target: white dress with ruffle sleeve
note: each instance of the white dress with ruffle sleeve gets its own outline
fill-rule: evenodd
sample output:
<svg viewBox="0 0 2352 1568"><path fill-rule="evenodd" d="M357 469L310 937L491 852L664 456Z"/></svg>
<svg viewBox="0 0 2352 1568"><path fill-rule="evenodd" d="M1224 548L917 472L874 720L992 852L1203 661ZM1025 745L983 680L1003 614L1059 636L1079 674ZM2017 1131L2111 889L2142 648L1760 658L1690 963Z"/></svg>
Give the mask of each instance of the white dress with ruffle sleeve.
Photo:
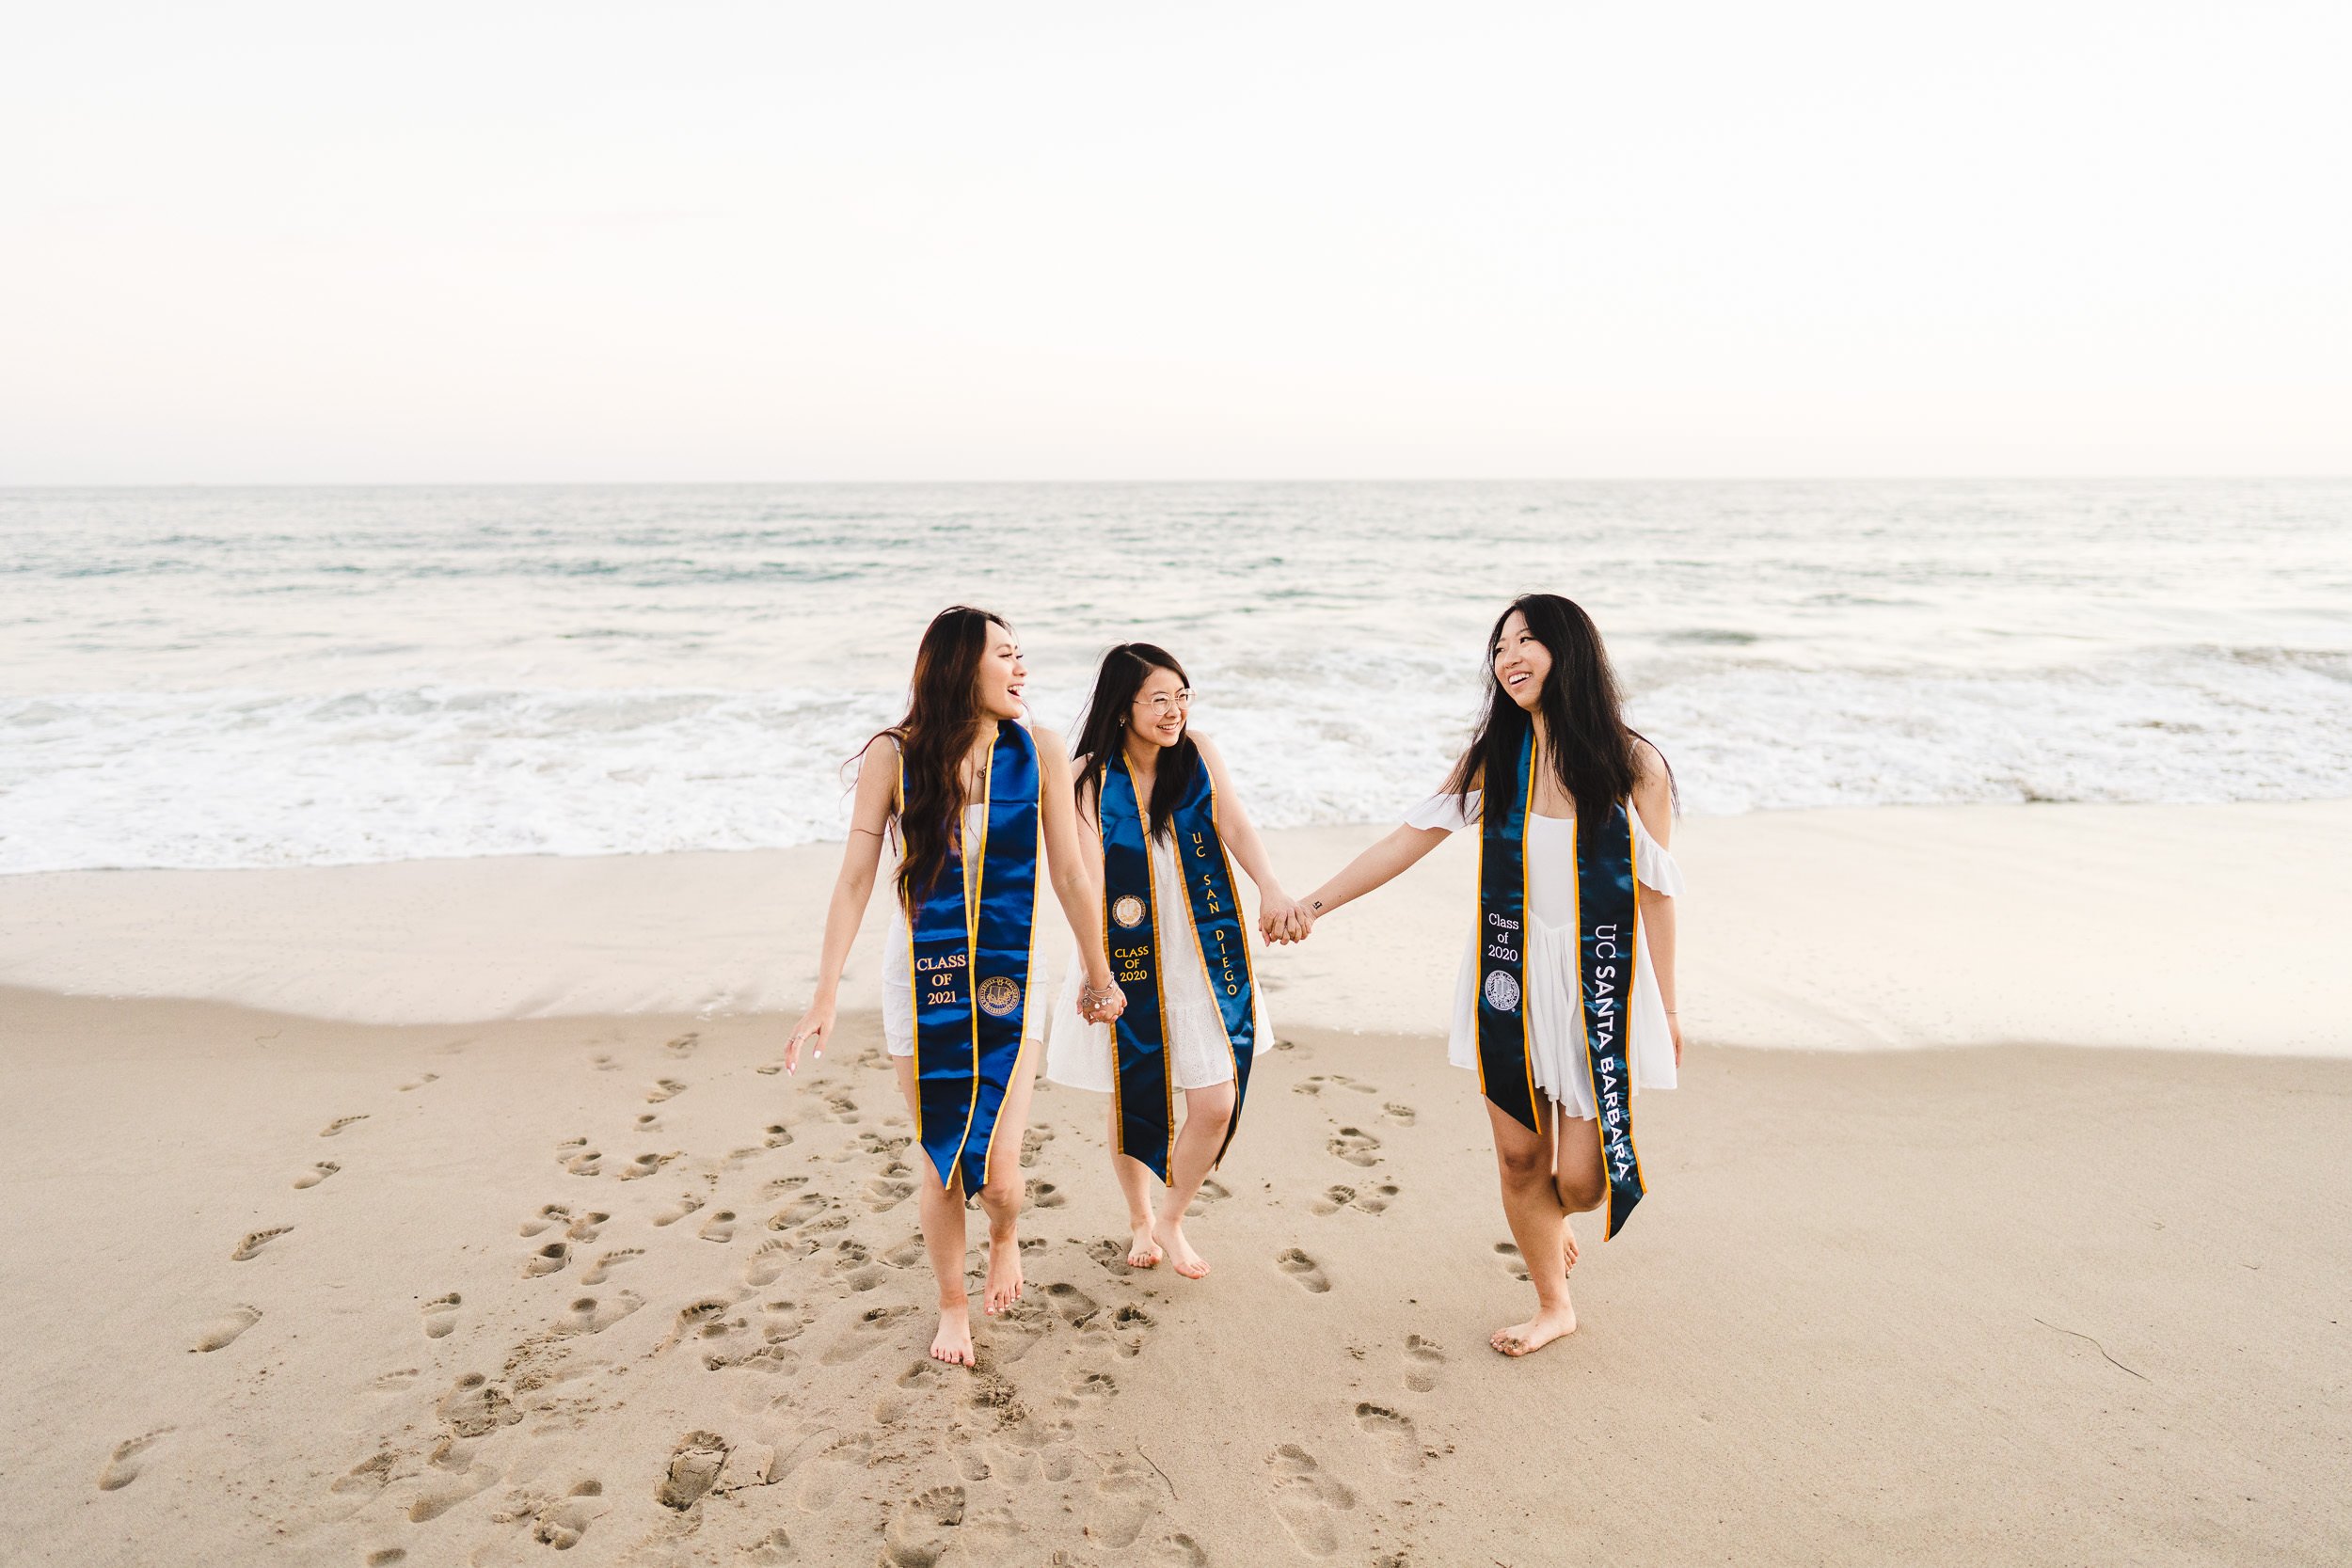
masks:
<svg viewBox="0 0 2352 1568"><path fill-rule="evenodd" d="M1573 819L1530 815L1527 824L1528 937L1523 975L1534 1077L1538 1087L1572 1117L1591 1120L1596 1114L1585 1047L1575 929L1576 880ZM1677 1084L1672 1037L1643 926L1636 918L1641 945L1630 1005L1629 1041L1632 1088L1671 1089ZM1477 1005L1481 976L1478 929L1474 924L1466 933L1449 1035L1449 1062L1474 1070L1478 1064ZM1672 855L1650 835L1639 814L1628 807L1633 827L1636 879L1656 894L1678 897L1684 881ZM1434 795L1407 815L1406 824L1420 830L1475 831L1481 792L1472 789L1467 796Z"/></svg>

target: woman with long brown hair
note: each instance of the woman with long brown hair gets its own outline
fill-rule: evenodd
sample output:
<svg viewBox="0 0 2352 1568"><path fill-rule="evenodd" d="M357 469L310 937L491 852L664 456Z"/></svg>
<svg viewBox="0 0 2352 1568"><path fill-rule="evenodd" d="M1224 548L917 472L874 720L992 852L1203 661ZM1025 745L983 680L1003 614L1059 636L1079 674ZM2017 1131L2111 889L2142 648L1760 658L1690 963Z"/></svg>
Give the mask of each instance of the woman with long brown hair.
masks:
<svg viewBox="0 0 2352 1568"><path fill-rule="evenodd" d="M1533 1317L1496 1331L1489 1341L1500 1354L1522 1356L1577 1327L1565 1276L1579 1251L1567 1216L1608 1205L1605 1235L1614 1235L1645 1191L1630 1117L1634 1091L1675 1086L1681 1052L1675 978L1675 900L1683 884L1671 854L1673 779L1661 754L1624 723L1616 682L1597 629L1582 608L1557 594L1524 594L1500 617L1489 639L1486 704L1477 730L1440 791L1305 900L1287 922L1268 923L1270 938L1299 940L1320 917L1391 880L1453 832L1478 822L1481 832L1480 912L1460 969L1448 1053L1454 1065L1478 1069L1494 1140L1505 1215L1538 1298Z"/></svg>
<svg viewBox="0 0 2352 1568"><path fill-rule="evenodd" d="M1234 1135L1255 1055L1273 1043L1262 989L1258 988L1232 870L1236 862L1256 884L1265 917L1286 920L1292 908L1213 740L1190 727L1191 684L1174 656L1153 644L1129 641L1104 654L1074 751L1080 837L1102 893L1114 974L1130 1006L1115 1025L1088 1022L1080 1013L1076 965L1070 972L1049 1037L1045 1071L1051 1082L1109 1094L1109 1148L1115 1175L1128 1208L1130 1268L1151 1268L1164 1259L1184 1278L1203 1278L1211 1270L1184 1231L1184 1212ZM1155 1217L1150 1189L1154 1175L1166 1187Z"/></svg>
<svg viewBox="0 0 2352 1568"><path fill-rule="evenodd" d="M885 1042L917 1132L921 1227L937 1283L941 1319L929 1354L948 1364L975 1365L965 1279L964 1195L975 1195L988 1216L989 1254L983 1309L993 1316L1018 1299L1024 1290L1016 1226L1023 1195L1018 1160L1034 1079L1042 1009L1031 1006L1039 874L1045 869L1076 938L1085 978L1078 1003L1089 1020L1116 1019L1123 1002L1104 958L1101 917L1080 844L1061 738L1025 722L1025 668L1008 623L983 610L957 605L940 612L922 634L906 717L872 738L861 753L851 827L828 913L817 994L786 1043L786 1067L795 1072L803 1044L820 1053L834 1022L840 977L876 881L885 838L899 849L882 993Z"/></svg>

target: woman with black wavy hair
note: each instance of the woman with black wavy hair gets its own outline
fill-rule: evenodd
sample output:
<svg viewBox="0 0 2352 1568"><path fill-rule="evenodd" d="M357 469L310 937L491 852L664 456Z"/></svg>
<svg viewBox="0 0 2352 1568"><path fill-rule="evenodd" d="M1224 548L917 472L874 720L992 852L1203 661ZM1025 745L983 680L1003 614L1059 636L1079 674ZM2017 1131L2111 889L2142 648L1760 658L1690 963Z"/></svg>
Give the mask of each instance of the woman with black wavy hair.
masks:
<svg viewBox="0 0 2352 1568"><path fill-rule="evenodd" d="M1675 900L1683 883L1668 849L1673 816L1672 774L1658 751L1624 723L1616 681L1597 629L1582 609L1562 596L1536 593L1514 601L1489 636L1486 705L1477 729L1440 792L1305 900L1289 918L1266 923L1271 940L1299 940L1325 914L1394 879L1450 833L1477 822L1481 832L1480 915L1460 970L1448 1053L1454 1065L1478 1069L1493 1134L1505 1214L1537 1295L1536 1313L1492 1335L1493 1349L1517 1357L1575 1330L1565 1275L1579 1252L1568 1215L1607 1206L1606 1235L1614 1235L1645 1190L1631 1131L1634 1091L1675 1086L1681 1050L1675 979Z"/></svg>
<svg viewBox="0 0 2352 1568"><path fill-rule="evenodd" d="M1129 641L1105 653L1081 728L1073 768L1082 840L1103 895L1104 930L1126 1010L1114 1026L1081 1017L1078 964L1073 961L1049 1037L1045 1073L1056 1083L1110 1094L1110 1158L1129 1212L1129 1267L1152 1268L1165 1258L1181 1276L1199 1279L1210 1271L1183 1228L1185 1210L1234 1135L1254 1057L1272 1042L1232 871L1236 861L1257 885L1263 913L1286 921L1293 911L1213 740L1189 726L1191 686L1175 656L1153 644ZM1167 1184L1155 1218L1150 1190L1154 1175Z"/></svg>

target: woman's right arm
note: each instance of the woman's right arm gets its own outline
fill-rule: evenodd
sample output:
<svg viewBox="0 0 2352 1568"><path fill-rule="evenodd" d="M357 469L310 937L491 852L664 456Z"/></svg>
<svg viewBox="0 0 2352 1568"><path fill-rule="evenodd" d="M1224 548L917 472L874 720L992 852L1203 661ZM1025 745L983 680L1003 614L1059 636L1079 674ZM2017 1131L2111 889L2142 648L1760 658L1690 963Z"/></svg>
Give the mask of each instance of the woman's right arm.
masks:
<svg viewBox="0 0 2352 1568"><path fill-rule="evenodd" d="M818 976L812 1002L795 1026L784 1051L787 1071L796 1072L800 1049L804 1040L819 1057L834 1021L838 985L876 883L882 846L895 800L898 756L896 740L886 735L870 745L861 762L850 834L828 909Z"/></svg>
<svg viewBox="0 0 2352 1568"><path fill-rule="evenodd" d="M1321 916L1379 888L1424 857L1449 835L1449 830L1418 828L1402 825L1363 851L1319 888L1300 900L1290 941L1303 939Z"/></svg>

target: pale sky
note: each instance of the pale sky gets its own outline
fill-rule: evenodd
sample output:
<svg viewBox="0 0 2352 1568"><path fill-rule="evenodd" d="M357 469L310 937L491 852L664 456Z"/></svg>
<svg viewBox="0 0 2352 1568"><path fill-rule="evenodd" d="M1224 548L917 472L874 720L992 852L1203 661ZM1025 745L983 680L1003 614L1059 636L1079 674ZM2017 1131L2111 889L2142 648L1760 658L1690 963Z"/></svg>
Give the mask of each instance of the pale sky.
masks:
<svg viewBox="0 0 2352 1568"><path fill-rule="evenodd" d="M1476 477L2352 472L2352 8L2331 4L1216 5L105 5L15 7L0 72L0 483Z"/></svg>

